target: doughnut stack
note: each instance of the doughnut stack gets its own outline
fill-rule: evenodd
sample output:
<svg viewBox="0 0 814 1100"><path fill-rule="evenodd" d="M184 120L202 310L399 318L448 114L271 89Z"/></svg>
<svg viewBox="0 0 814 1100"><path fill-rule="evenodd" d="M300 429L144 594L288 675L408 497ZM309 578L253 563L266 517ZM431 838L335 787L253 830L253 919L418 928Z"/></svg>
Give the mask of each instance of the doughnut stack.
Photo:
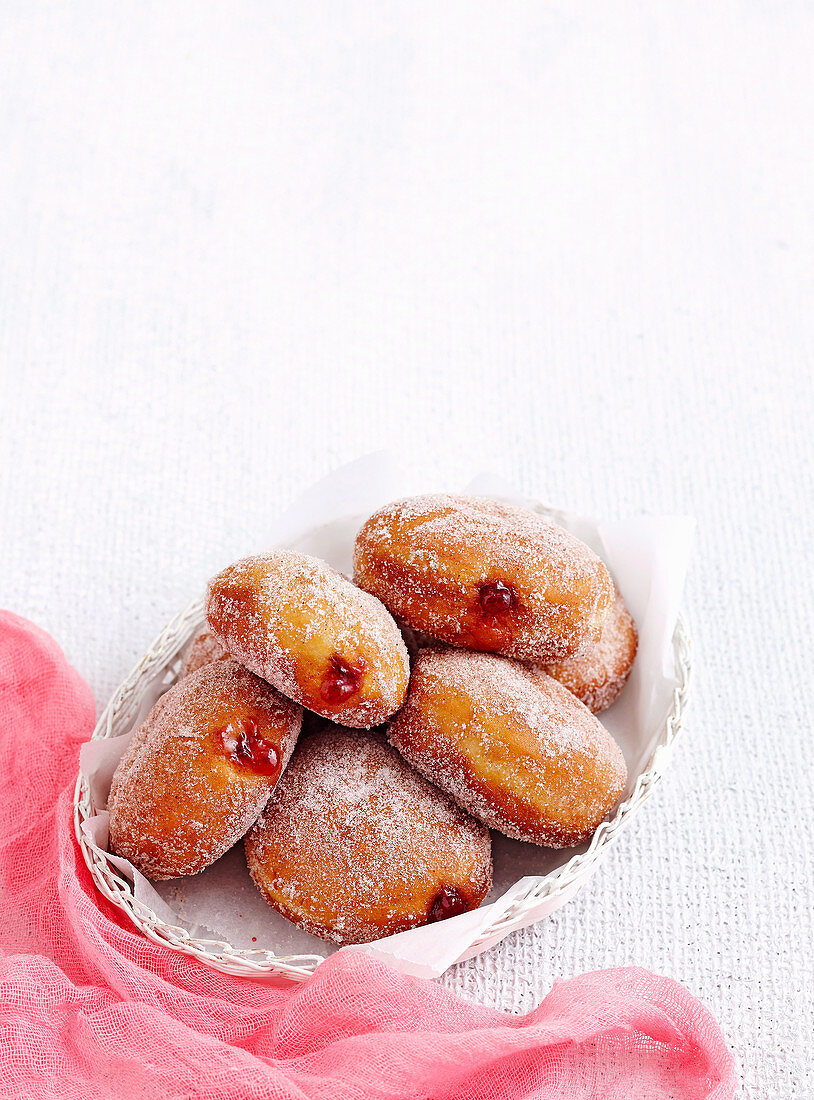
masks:
<svg viewBox="0 0 814 1100"><path fill-rule="evenodd" d="M366 520L355 540L353 582L317 559L287 549L238 560L208 583L205 629L190 643L178 679L136 730L115 772L109 799L111 849L154 880L196 874L243 838L249 873L268 904L307 932L339 944L367 942L478 908L492 887L491 829L534 845L561 848L585 842L619 799L628 778L621 750L595 715L613 703L627 681L637 650L637 629L603 562L581 541L537 512L471 496L427 495L391 503Z"/></svg>

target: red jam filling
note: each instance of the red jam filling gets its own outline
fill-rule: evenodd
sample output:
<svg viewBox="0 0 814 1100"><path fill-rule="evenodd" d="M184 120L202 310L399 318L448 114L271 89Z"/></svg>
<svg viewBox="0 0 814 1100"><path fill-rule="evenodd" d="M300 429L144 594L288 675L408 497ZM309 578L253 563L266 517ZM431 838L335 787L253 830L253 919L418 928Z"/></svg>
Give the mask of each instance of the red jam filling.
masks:
<svg viewBox="0 0 814 1100"><path fill-rule="evenodd" d="M501 581L493 581L479 585L479 602L485 615L498 615L514 609L517 603L517 597L514 588Z"/></svg>
<svg viewBox="0 0 814 1100"><path fill-rule="evenodd" d="M468 911L467 903L455 888L444 886L434 900L429 911L429 922L435 922L455 916Z"/></svg>
<svg viewBox="0 0 814 1100"><path fill-rule="evenodd" d="M322 698L328 703L339 704L345 701L358 690L366 667L366 661L360 657L354 666L335 654L330 659L328 669L322 678L321 691Z"/></svg>
<svg viewBox="0 0 814 1100"><path fill-rule="evenodd" d="M240 721L233 721L217 733L226 756L234 764L263 775L278 775L281 767L280 753L275 745L260 734L255 719L248 717Z"/></svg>

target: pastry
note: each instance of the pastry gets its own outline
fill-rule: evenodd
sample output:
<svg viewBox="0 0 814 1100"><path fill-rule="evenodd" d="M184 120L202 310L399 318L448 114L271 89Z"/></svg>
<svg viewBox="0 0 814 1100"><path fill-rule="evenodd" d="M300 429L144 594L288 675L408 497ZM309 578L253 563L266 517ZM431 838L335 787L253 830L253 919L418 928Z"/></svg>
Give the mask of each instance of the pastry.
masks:
<svg viewBox="0 0 814 1100"><path fill-rule="evenodd" d="M109 799L111 851L127 859L148 878L163 879L197 873L220 857L242 837L259 816L280 777L298 738L302 709L233 660L210 662L177 682L156 704L133 736L114 774Z"/></svg>
<svg viewBox="0 0 814 1100"><path fill-rule="evenodd" d="M612 705L628 680L637 651L638 637L636 626L619 592L602 627L599 639L589 644L576 656L555 664L546 666L543 670L566 687L594 713L599 713Z"/></svg>
<svg viewBox="0 0 814 1100"><path fill-rule="evenodd" d="M613 583L603 562L583 543L551 520L529 510L477 497L434 495L409 498L386 506L369 518L358 533L354 553L354 578L357 584L381 600L399 622L458 647L493 652L543 664L571 658L586 644L596 639L614 598Z"/></svg>
<svg viewBox="0 0 814 1100"><path fill-rule="evenodd" d="M232 656L294 701L340 724L363 728L378 725L397 710L404 698L409 675L409 660L402 637L391 615L378 599L361 590L321 560L288 550L279 550L238 561L222 571L209 584L206 613L208 625L216 639L227 648Z"/></svg>
<svg viewBox="0 0 814 1100"><path fill-rule="evenodd" d="M209 629L205 627L195 636L185 651L179 674L179 678L183 677L212 661L228 659L230 655L225 647L216 639Z"/></svg>
<svg viewBox="0 0 814 1100"><path fill-rule="evenodd" d="M254 881L268 902L289 920L316 936L342 944L367 942L478 907L490 889L492 868L490 833L418 774L377 734L328 727L301 742L269 805L245 840L247 862Z"/></svg>
<svg viewBox="0 0 814 1100"><path fill-rule="evenodd" d="M407 703L387 728L390 742L413 766L480 821L510 837L555 848L574 846L590 836L618 799L627 780L623 754L606 729L566 688L545 673L496 655L447 648L421 651L414 661Z"/></svg>

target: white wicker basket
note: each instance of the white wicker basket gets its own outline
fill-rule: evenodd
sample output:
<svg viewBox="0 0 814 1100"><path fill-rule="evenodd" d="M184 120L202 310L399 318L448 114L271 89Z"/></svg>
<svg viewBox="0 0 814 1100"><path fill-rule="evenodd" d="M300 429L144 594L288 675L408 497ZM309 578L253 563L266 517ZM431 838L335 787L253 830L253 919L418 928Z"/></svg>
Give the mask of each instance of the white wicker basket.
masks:
<svg viewBox="0 0 814 1100"><path fill-rule="evenodd" d="M652 751L628 798L599 826L586 850L579 852L561 866L536 880L489 924L462 957L473 956L529 921L529 914L547 902L548 911L574 895L650 795L665 772L679 735L687 703L691 664L690 640L683 620L678 620L673 639L676 684L670 713L662 725ZM309 976L324 958L321 954L277 955L272 948L244 949L216 940L195 938L183 927L168 925L134 895L132 883L88 837L81 826L99 810L92 802L89 785L80 773L75 790L74 828L86 863L100 891L132 920L136 927L156 943L194 957L209 966L227 973L255 978L283 976L300 981ZM160 676L168 688L177 677L181 654L203 622L203 602L199 598L172 619L112 697L93 732L93 739L115 737L131 730L146 688ZM557 511L539 505L539 511L558 517Z"/></svg>

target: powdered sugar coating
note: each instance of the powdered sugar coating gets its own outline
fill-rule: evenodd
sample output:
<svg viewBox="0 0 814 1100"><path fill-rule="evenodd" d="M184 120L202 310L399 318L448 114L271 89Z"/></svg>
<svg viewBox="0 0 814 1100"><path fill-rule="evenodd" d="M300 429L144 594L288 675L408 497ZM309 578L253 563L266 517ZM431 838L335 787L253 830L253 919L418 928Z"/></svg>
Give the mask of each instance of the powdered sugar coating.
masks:
<svg viewBox="0 0 814 1100"><path fill-rule="evenodd" d="M638 643L638 633L633 619L617 591L616 599L603 625L598 641L586 645L577 656L558 664L547 666L543 670L566 687L595 714L607 709L615 701L627 682L635 659Z"/></svg>
<svg viewBox="0 0 814 1100"><path fill-rule="evenodd" d="M185 652L180 671L178 677L183 677L210 662L229 658L229 653L225 646L216 638L208 628L204 628L194 638Z"/></svg>
<svg viewBox="0 0 814 1100"><path fill-rule="evenodd" d="M248 866L257 885L271 905L304 930L337 943L367 942L426 922L443 889L454 889L470 909L479 906L491 886L491 844L488 831L461 810L446 796L413 771L382 737L371 733L351 734L332 726L302 741L272 800L245 840Z"/></svg>
<svg viewBox="0 0 814 1100"><path fill-rule="evenodd" d="M518 659L547 663L572 657L586 642L596 639L613 599L613 584L603 563L583 542L549 519L527 509L507 505L484 498L440 494L414 497L392 503L371 516L358 533L354 553L354 578L359 585L380 598L398 620L454 646L501 653ZM505 610L490 614L496 590L505 596Z"/></svg>
<svg viewBox="0 0 814 1100"><path fill-rule="evenodd" d="M345 726L372 727L384 721L402 704L409 676L409 660L401 634L386 608L377 598L361 590L321 560L289 550L278 550L241 560L223 570L209 583L206 620L215 638L228 648L231 655L286 695L308 708ZM356 676L357 683L351 695L344 698L325 689L333 670L348 667Z"/></svg>
<svg viewBox="0 0 814 1100"><path fill-rule="evenodd" d="M483 823L511 837L553 847L564 847L579 843L590 835L618 798L627 779L623 755L605 728L567 689L542 672L496 655L449 649L421 651L415 660L407 703L388 727L389 740L415 768Z"/></svg>
<svg viewBox="0 0 814 1100"><path fill-rule="evenodd" d="M274 789L279 776L259 774L228 759L218 734L225 726L250 718L263 738L279 752L284 769L296 742L302 718L301 709L233 660L211 662L183 678L160 699L134 735L114 774L109 798L111 850L123 856L150 878L161 879L197 873L221 856L252 826Z"/></svg>

